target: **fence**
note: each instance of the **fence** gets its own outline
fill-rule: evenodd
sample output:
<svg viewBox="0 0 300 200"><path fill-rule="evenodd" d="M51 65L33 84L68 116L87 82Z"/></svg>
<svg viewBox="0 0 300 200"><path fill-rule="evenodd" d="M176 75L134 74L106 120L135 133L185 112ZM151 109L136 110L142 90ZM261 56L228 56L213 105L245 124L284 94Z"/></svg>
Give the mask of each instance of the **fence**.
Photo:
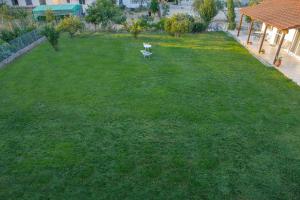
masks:
<svg viewBox="0 0 300 200"><path fill-rule="evenodd" d="M16 38L8 43L6 43L2 45L0 45L0 62L1 62L17 53L19 51L30 45L43 37L39 32L38 30L35 30L24 34L19 37Z"/></svg>

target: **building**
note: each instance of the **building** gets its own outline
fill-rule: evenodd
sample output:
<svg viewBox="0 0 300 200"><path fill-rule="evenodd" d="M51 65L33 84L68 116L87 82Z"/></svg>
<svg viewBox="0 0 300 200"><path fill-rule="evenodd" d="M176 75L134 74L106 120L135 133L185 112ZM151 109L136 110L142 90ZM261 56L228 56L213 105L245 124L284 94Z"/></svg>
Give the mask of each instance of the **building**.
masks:
<svg viewBox="0 0 300 200"><path fill-rule="evenodd" d="M87 6L88 5L96 1L94 0L3 0L9 5L14 6L31 7L35 7L41 5L50 5L69 4L81 4L84 10ZM120 5L124 5L129 8L136 8L140 6L141 4L145 6L147 3L147 1L145 0L144 1L138 0L117 0L117 4Z"/></svg>
<svg viewBox="0 0 300 200"><path fill-rule="evenodd" d="M250 17L251 21L249 27L248 35L247 44L251 44L251 36L254 22L257 21L262 23L261 38L259 47L258 52L262 54L263 50L264 42L266 41L272 45L277 48L276 52L274 56L274 65L280 56L280 52L282 49L286 51L290 54L300 59L300 0L264 0L263 2L257 5L240 9L241 17L237 35L239 36L244 16Z"/></svg>

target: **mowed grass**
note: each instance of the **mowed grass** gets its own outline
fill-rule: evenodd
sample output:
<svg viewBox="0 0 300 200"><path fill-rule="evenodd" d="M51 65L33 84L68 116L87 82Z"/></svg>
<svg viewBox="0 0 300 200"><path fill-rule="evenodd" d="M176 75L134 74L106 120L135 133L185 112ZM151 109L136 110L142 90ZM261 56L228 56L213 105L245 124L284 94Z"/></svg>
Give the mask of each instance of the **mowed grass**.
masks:
<svg viewBox="0 0 300 200"><path fill-rule="evenodd" d="M243 200L280 199L300 199L300 88L274 69L266 67L255 59L235 41L222 33L208 33L175 38L158 34L145 34L136 40L127 34L112 34L84 35L73 39L63 36L60 41L60 52L54 52L46 42L0 71L0 199L106 199L239 199ZM153 57L145 60L140 53L143 42L150 42L153 46Z"/></svg>

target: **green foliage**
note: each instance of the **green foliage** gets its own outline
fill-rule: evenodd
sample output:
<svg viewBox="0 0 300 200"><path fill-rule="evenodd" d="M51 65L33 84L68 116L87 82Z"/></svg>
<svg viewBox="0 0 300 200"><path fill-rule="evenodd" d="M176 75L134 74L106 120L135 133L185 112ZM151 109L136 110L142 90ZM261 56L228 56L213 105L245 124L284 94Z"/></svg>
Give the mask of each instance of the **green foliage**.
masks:
<svg viewBox="0 0 300 200"><path fill-rule="evenodd" d="M126 18L121 9L117 6L110 0L97 0L96 2L88 6L86 13L87 14L85 18L87 22L94 24L96 31L96 26L100 24L103 28L106 28L109 24L113 23L120 24L126 21Z"/></svg>
<svg viewBox="0 0 300 200"><path fill-rule="evenodd" d="M233 0L227 0L227 11L228 9L227 13L228 27L229 30L234 30L236 27L235 17L236 17L235 13L234 4Z"/></svg>
<svg viewBox="0 0 300 200"><path fill-rule="evenodd" d="M152 26L154 19L152 16L147 15L143 15L138 19L140 26L144 29L146 29L152 27Z"/></svg>
<svg viewBox="0 0 300 200"><path fill-rule="evenodd" d="M200 6L203 4L204 0L194 0L192 6L192 7L194 11L194 12L199 13Z"/></svg>
<svg viewBox="0 0 300 200"><path fill-rule="evenodd" d="M60 22L57 27L58 31L66 32L69 33L70 37L73 37L75 34L83 29L83 22L81 22L79 18L75 16L69 16L60 21Z"/></svg>
<svg viewBox="0 0 300 200"><path fill-rule="evenodd" d="M58 41L60 36L60 32L53 26L55 25L49 24L48 24L42 29L41 34L45 36L51 45L54 49L56 51L58 51Z"/></svg>
<svg viewBox="0 0 300 200"><path fill-rule="evenodd" d="M143 28L140 23L141 23L140 20L132 20L131 23L124 23L125 29L133 35L136 40L138 36L143 30Z"/></svg>
<svg viewBox="0 0 300 200"><path fill-rule="evenodd" d="M19 33L17 33L14 31L6 29L2 29L0 32L0 39L6 42L8 42L14 39L19 36Z"/></svg>
<svg viewBox="0 0 300 200"><path fill-rule="evenodd" d="M214 0L203 0L203 2L204 3L200 4L199 9L199 13L201 17L207 25L208 24L209 24L216 15L217 15L218 11Z"/></svg>
<svg viewBox="0 0 300 200"><path fill-rule="evenodd" d="M150 5L150 11L154 13L157 13L159 10L159 5L158 0L151 0Z"/></svg>
<svg viewBox="0 0 300 200"><path fill-rule="evenodd" d="M171 35L178 37L179 37L183 34L189 32L191 23L187 15L183 14L176 14L171 17L172 18L167 18L164 24L165 31Z"/></svg>
<svg viewBox="0 0 300 200"><path fill-rule="evenodd" d="M204 32L207 28L207 24L200 21L196 21L192 23L192 25L191 32L193 33L197 33Z"/></svg>
<svg viewBox="0 0 300 200"><path fill-rule="evenodd" d="M49 23L53 22L55 20L55 16L53 11L49 9L49 11L48 9L45 13L46 22Z"/></svg>
<svg viewBox="0 0 300 200"><path fill-rule="evenodd" d="M155 29L159 31L163 31L164 29L165 23L167 18L161 18L158 22L154 24Z"/></svg>
<svg viewBox="0 0 300 200"><path fill-rule="evenodd" d="M28 26L23 28L19 28L18 26L12 26L12 29L2 29L0 32L0 39L6 42L8 42L22 35L35 29L37 27L32 26Z"/></svg>

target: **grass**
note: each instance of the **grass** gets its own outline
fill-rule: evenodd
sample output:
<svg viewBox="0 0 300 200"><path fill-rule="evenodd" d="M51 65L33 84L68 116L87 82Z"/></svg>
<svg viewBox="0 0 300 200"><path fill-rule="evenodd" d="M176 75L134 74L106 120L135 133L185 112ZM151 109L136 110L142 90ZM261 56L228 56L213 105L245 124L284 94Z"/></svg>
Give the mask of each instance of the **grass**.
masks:
<svg viewBox="0 0 300 200"><path fill-rule="evenodd" d="M162 199L300 199L300 88L274 69L266 67L253 58L248 52L232 39L221 33L210 33L176 38L155 34L143 35L137 40L126 34L115 34L85 35L72 39L64 37L60 40L60 52L54 52L46 42L0 71L0 199ZM153 58L144 60L139 51L145 41L153 44Z"/></svg>

